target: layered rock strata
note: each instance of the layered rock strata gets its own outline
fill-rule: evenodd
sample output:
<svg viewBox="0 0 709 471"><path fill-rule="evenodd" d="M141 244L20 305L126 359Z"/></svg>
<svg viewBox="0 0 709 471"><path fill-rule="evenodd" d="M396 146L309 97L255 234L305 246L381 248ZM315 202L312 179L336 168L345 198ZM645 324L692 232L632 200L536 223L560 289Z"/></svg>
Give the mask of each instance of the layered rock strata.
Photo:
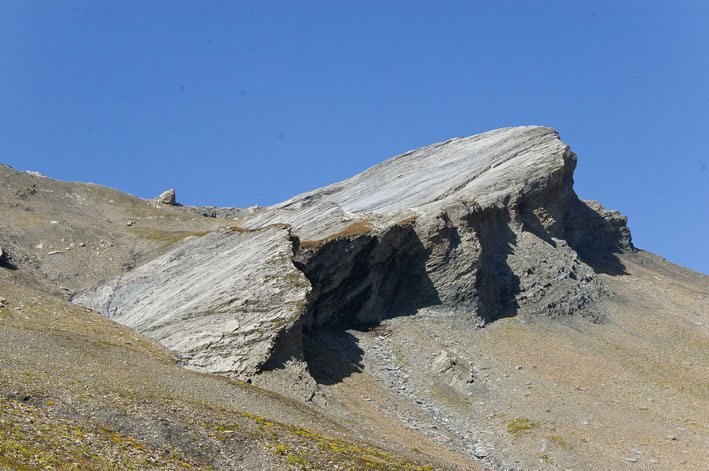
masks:
<svg viewBox="0 0 709 471"><path fill-rule="evenodd" d="M633 250L625 217L594 202L581 202L572 190L576 157L551 128L531 126L501 129L466 138L458 138L402 154L344 181L300 195L273 207L239 213L240 228L222 229L191 241L96 290L81 294L74 300L156 339L183 357L189 366L204 371L240 376L253 375L277 358L303 358L302 337L315 330L370 325L389 317L415 314L423 308L482 324L510 315L558 317L579 312L595 319L599 314L595 304L605 290L595 272L621 269L612 253Z"/></svg>
<svg viewBox="0 0 709 471"><path fill-rule="evenodd" d="M97 289L77 296L74 301L97 310L107 317L136 329L177 353L188 366L204 372L225 374L256 371L270 356L277 334L291 327L302 317L309 286L307 278L292 265L293 245L287 226L271 226L258 230L248 231L238 228L221 228L169 252Z"/></svg>

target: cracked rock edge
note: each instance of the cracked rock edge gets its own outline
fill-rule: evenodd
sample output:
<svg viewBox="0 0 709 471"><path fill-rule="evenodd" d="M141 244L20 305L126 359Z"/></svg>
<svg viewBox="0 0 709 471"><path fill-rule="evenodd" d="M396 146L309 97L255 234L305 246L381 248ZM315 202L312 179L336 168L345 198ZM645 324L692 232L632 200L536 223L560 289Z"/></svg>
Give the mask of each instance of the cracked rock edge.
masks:
<svg viewBox="0 0 709 471"><path fill-rule="evenodd" d="M573 173L577 158L549 127L506 128L465 139L455 139L397 156L352 178L257 212L241 227L223 228L190 241L100 287L77 295L74 301L153 338L177 354L186 366L204 372L244 378L293 360L303 361L303 337L318 329L366 327L391 317L414 314L422 310L465 318L477 326L511 315L556 317L579 314L596 321L602 316L597 304L606 291L596 272L619 274L624 270L613 253L634 251L626 218L595 203L581 201L573 191Z"/></svg>

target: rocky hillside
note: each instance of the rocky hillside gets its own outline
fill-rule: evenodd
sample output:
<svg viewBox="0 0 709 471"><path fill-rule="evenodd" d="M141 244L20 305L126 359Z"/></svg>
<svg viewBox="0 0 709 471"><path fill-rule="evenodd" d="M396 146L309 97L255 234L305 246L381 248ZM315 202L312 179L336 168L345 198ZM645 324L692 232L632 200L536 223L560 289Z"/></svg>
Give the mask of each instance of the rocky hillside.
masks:
<svg viewBox="0 0 709 471"><path fill-rule="evenodd" d="M269 362L304 359L302 336L322 328L378 325L383 319L415 313L426 307L469 319L472 327L509 315L556 317L578 313L597 320L601 313L594 305L605 290L595 275L593 265L613 269L614 253L633 250L625 218L596 204L579 201L572 188L576 156L560 141L555 130L539 127L505 128L469 138L455 139L397 156L350 179L288 200L259 212L233 226L192 241L99 288L80 294L75 301L151 337L179 354L185 363L197 370L243 377L257 373Z"/></svg>
<svg viewBox="0 0 709 471"><path fill-rule="evenodd" d="M9 262L23 273L31 273L34 284L68 298L77 290L98 285L153 257L180 240L205 234L220 225L220 220L201 217L180 207L134 197L112 189L89 183L73 183L54 180L35 172L21 172L0 164L0 226L2 230L2 245L8 256Z"/></svg>
<svg viewBox="0 0 709 471"><path fill-rule="evenodd" d="M0 166L1 321L0 392L4 393L0 421L0 469L144 469L151 466L211 469L702 469L709 460L709 279L633 248L626 218L591 201L581 201L572 190L576 156L552 129L532 126L504 129L443 142L397 156L347 180L297 196L272 207L235 208L187 207L176 204L173 191L147 201L96 185L69 183ZM78 449L87 456L82 462L68 464Z"/></svg>

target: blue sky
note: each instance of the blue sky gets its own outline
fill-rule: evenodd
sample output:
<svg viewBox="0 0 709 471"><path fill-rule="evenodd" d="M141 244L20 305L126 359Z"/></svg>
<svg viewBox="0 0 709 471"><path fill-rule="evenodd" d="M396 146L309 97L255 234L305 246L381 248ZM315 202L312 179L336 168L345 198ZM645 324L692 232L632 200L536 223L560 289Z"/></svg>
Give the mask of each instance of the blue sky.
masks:
<svg viewBox="0 0 709 471"><path fill-rule="evenodd" d="M470 135L505 126L539 124L554 127L579 156L575 189L583 199L595 199L626 214L637 246L699 271L709 274L709 150L709 2L582 1L360 1L353 2L311 1L64 1L0 0L0 161L21 170L35 170L57 179L97 182L141 197L152 197L173 186L181 203L241 207L272 204L299 193L348 177L396 154L452 137Z"/></svg>

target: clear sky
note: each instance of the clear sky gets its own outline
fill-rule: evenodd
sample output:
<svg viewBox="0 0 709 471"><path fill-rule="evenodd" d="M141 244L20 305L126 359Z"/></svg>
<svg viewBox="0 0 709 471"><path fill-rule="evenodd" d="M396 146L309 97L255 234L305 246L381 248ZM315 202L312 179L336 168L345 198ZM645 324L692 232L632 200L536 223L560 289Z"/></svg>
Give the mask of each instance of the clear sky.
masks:
<svg viewBox="0 0 709 471"><path fill-rule="evenodd" d="M180 203L242 207L273 204L296 194L349 177L394 155L435 142L507 126L533 124L553 126L579 156L575 189L583 199L594 199L627 215L636 246L709 274L709 150L709 1L696 1L386 1L274 1L84 0L66 1L0 0L0 161L22 170L35 170L57 179L96 182L142 197L152 197L174 186Z"/></svg>

